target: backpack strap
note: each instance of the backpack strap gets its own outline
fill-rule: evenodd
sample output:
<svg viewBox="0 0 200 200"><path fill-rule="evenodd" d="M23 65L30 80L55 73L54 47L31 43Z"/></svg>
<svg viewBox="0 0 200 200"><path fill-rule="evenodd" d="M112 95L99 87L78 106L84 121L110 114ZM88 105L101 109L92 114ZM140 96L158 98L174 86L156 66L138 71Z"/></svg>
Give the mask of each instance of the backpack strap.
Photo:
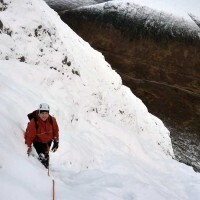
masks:
<svg viewBox="0 0 200 200"><path fill-rule="evenodd" d="M37 117L38 113L38 110L36 110L34 111L31 113L30 113L27 115L29 120L32 121L30 120L34 119L36 131L39 127L37 121L38 121Z"/></svg>
<svg viewBox="0 0 200 200"><path fill-rule="evenodd" d="M50 123L53 127L53 120L51 115L49 115L50 121Z"/></svg>
<svg viewBox="0 0 200 200"><path fill-rule="evenodd" d="M34 118L37 117L38 111L39 110L36 110L34 111L31 113L30 113L27 115L29 120L32 121L30 120Z"/></svg>

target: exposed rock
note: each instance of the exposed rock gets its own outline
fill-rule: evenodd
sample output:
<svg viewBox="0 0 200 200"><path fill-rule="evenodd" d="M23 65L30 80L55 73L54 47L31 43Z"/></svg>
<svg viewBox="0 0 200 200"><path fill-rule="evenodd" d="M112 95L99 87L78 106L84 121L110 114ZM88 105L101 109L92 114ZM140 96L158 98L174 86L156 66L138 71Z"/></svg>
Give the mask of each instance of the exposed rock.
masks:
<svg viewBox="0 0 200 200"><path fill-rule="evenodd" d="M0 30L3 30L3 24L1 20L0 21Z"/></svg>
<svg viewBox="0 0 200 200"><path fill-rule="evenodd" d="M26 60L27 59L23 56L19 58L20 63L21 62L25 62Z"/></svg>
<svg viewBox="0 0 200 200"><path fill-rule="evenodd" d="M8 4L6 3L2 0L0 0L0 12L3 11L5 11L7 8Z"/></svg>
<svg viewBox="0 0 200 200"><path fill-rule="evenodd" d="M8 28L4 27L4 25L2 21L0 19L0 34L3 33L4 33L10 36L12 35L12 31Z"/></svg>
<svg viewBox="0 0 200 200"><path fill-rule="evenodd" d="M122 77L124 84L130 87L134 94L141 98L148 108L150 112L159 117L171 131L171 136L175 154L178 160L194 167L194 169L200 171L200 80L200 44L198 27L196 29L179 19L175 19L171 16L160 15L161 18L153 17L157 14L152 11L146 14L144 18L138 17L145 8L142 7L135 9L135 13L132 18L127 14L120 15L116 6L111 8L106 8L106 12L101 12L97 9L86 8L60 13L62 19L77 33L92 46L102 52L106 59L117 71ZM169 20L172 24L166 24ZM152 20L150 24L148 20Z"/></svg>

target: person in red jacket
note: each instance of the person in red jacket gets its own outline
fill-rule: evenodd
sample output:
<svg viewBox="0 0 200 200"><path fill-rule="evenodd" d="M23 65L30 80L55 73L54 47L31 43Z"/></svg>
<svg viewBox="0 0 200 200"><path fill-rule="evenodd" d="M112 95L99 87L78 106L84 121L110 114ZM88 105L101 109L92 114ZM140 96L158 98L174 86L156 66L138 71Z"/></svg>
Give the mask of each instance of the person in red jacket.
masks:
<svg viewBox="0 0 200 200"><path fill-rule="evenodd" d="M49 151L52 143L53 141L53 146L51 150L54 152L58 149L59 143L59 128L55 118L50 115L49 113L50 109L49 105L45 103L41 103L38 107L40 108L27 116L32 115L34 116L28 124L25 135L25 144L26 144L28 148L27 153L29 155L31 151L31 147L32 143L37 152L39 156L39 159L43 165L47 168L49 167Z"/></svg>

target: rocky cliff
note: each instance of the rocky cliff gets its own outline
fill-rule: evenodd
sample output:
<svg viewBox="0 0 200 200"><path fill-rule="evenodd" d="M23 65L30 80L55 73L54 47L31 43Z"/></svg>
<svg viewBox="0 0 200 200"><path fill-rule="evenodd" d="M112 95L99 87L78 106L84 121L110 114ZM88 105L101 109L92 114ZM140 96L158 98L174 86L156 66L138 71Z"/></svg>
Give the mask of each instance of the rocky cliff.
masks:
<svg viewBox="0 0 200 200"><path fill-rule="evenodd" d="M76 32L85 40L89 42L94 48L102 52L106 59L118 73L122 76L124 84L130 87L133 92L146 104L150 112L162 119L166 126L170 129L172 141L176 158L182 162L193 166L195 170L200 170L200 98L200 41L199 39L200 29L183 20L164 13L160 13L150 9L133 4L122 8L111 3L107 3L99 7L88 7L60 13L61 18Z"/></svg>

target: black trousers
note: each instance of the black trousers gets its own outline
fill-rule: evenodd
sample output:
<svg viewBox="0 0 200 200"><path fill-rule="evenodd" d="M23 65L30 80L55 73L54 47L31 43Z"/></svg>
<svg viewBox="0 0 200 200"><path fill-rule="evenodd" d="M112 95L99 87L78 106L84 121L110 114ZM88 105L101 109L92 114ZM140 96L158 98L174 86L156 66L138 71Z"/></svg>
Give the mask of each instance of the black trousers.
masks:
<svg viewBox="0 0 200 200"><path fill-rule="evenodd" d="M52 139L50 142L46 143L34 142L33 145L36 150L37 154L38 153L40 162L47 168L49 167L49 152L52 141Z"/></svg>

